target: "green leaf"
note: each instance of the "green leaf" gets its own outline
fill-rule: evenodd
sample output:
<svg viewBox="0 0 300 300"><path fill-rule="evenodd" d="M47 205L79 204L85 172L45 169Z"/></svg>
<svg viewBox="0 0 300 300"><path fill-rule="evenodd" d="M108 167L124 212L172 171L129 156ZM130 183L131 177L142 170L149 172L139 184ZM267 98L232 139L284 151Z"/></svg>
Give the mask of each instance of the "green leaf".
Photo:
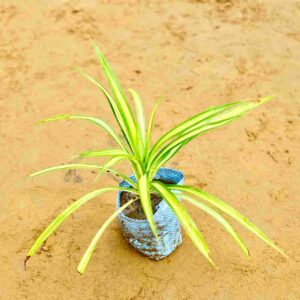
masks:
<svg viewBox="0 0 300 300"><path fill-rule="evenodd" d="M180 194L180 198L186 200L198 208L199 208L208 214L212 217L224 227L224 228L229 234L237 243L246 256L249 256L249 252L246 246L241 238L236 232L227 220L223 218L220 214L213 209L198 201L193 198L183 194Z"/></svg>
<svg viewBox="0 0 300 300"><path fill-rule="evenodd" d="M179 135L181 135L185 132L207 120L210 117L217 114L217 113L221 112L227 108L235 105L240 102L233 102L233 103L217 106L210 107L196 115L184 121L170 130L159 138L157 142L156 142L151 150L151 156L153 156L160 147L167 142L171 141L174 138Z"/></svg>
<svg viewBox="0 0 300 300"><path fill-rule="evenodd" d="M95 124L105 130L119 145L123 150L127 152L126 148L125 147L120 139L113 129L105 122L103 120L93 117L77 115L63 114L62 115L58 115L48 118L38 121L37 124L41 124L45 123L50 122L61 120L80 119L88 121Z"/></svg>
<svg viewBox="0 0 300 300"><path fill-rule="evenodd" d="M79 156L84 157L101 157L105 156L118 157L122 157L126 158L131 161L136 163L140 163L139 162L134 155L128 154L127 152L117 149L105 149L103 150L87 151L80 154Z"/></svg>
<svg viewBox="0 0 300 300"><path fill-rule="evenodd" d="M98 241L108 227L117 216L127 207L133 203L137 199L132 199L125 204L113 213L105 222L100 228L94 237L88 248L84 254L77 268L77 270L80 274L84 273L93 253Z"/></svg>
<svg viewBox="0 0 300 300"><path fill-rule="evenodd" d="M194 132L190 133L187 133L181 137L177 139L176 139L163 148L151 162L151 159L148 163L148 169L151 168L151 174L150 178L153 178L159 168L169 160L183 147L193 139L199 135L210 130L210 129L214 128L214 124L210 124L202 127ZM228 120L224 120L221 125L221 122L219 122L219 126L226 124L232 121L232 119Z"/></svg>
<svg viewBox="0 0 300 300"><path fill-rule="evenodd" d="M213 260L209 257L209 250L204 238L198 229L195 223L192 219L188 213L185 208L171 191L162 183L157 181L152 181L152 187L158 192L171 208L174 212L178 218L190 238L194 244L207 260L215 267Z"/></svg>
<svg viewBox="0 0 300 300"><path fill-rule="evenodd" d="M155 144L151 150L148 163L147 170L151 169L155 163L159 163L159 160L171 149L179 144L184 145L196 137L200 134L212 129L222 126L234 120L263 103L272 98L270 96L254 101L243 101L230 103L225 105L217 106L209 108L197 115L183 122L162 136ZM162 150L158 152L159 148L167 142L169 142ZM174 138L174 141L170 141Z"/></svg>
<svg viewBox="0 0 300 300"><path fill-rule="evenodd" d="M63 170L76 169L96 169L100 170L105 168L96 164L89 164L75 163L71 163L73 164L68 164L57 166L50 167L33 173L28 176L33 177L47 173L55 171ZM129 177L109 168L108 167L105 171L117 177L121 177L123 179L136 189L136 183L132 181Z"/></svg>
<svg viewBox="0 0 300 300"><path fill-rule="evenodd" d="M164 155L158 157L157 162L156 160L152 163L151 168L149 171L149 178L152 180L159 169L162 165L170 159L183 147L183 143L172 147L169 151L165 151L167 152L162 154Z"/></svg>
<svg viewBox="0 0 300 300"><path fill-rule="evenodd" d="M131 156L131 155L124 151L119 149L104 149L104 150L86 151L79 154L80 157L98 157L113 156L111 157L118 156L124 156L128 157Z"/></svg>
<svg viewBox="0 0 300 300"><path fill-rule="evenodd" d="M156 103L152 111L149 122L147 132L146 149L146 154L148 158L148 152L150 148L151 143L151 139L153 127L154 119L157 109L161 101L161 99L159 99Z"/></svg>
<svg viewBox="0 0 300 300"><path fill-rule="evenodd" d="M135 141L130 140L129 134L128 133L128 129L125 123L126 119L119 109L117 105L114 100L102 85L95 79L90 76L84 72L80 70L78 71L86 78L97 86L103 93L107 99L114 114L116 120L129 147L131 151L136 156L138 147L137 148L138 143L138 139L134 140ZM142 174L143 173L143 169L137 157L134 162L132 160L131 163L133 170L134 168L134 173L138 176ZM133 155L132 158L134 157Z"/></svg>
<svg viewBox="0 0 300 300"><path fill-rule="evenodd" d="M44 242L59 226L63 221L80 207L88 201L95 197L100 195L105 192L118 190L119 191L125 191L135 193L137 193L133 190L128 188L114 187L106 187L108 188L103 188L92 192L84 196L73 203L55 218L50 224L42 233L35 242L29 251L26 258L25 262L32 256L35 254L35 253Z"/></svg>
<svg viewBox="0 0 300 300"><path fill-rule="evenodd" d="M130 143L131 147L137 155L139 153L137 148L138 142L138 131L136 121L133 116L133 114L122 88L115 75L111 69L108 63L103 54L97 46L95 46L96 54L110 85L116 104L120 112L121 116L126 128L126 135Z"/></svg>
<svg viewBox="0 0 300 300"><path fill-rule="evenodd" d="M141 203L143 208L143 210L146 216L152 231L156 238L158 239L158 237L156 227L154 220L150 193L150 188L148 180L147 175L143 175L138 181L137 186L138 184L138 189Z"/></svg>
<svg viewBox="0 0 300 300"><path fill-rule="evenodd" d="M139 126L139 134L140 138L139 141L140 153L142 153L142 157L144 157L145 153L146 137L146 132L145 123L143 106L140 97L136 91L132 89L129 89L129 93L130 92L135 103L136 109L136 113Z"/></svg>
<svg viewBox="0 0 300 300"><path fill-rule="evenodd" d="M113 157L105 163L101 169L99 169L99 172L96 178L96 181L103 173L107 172L107 170L118 162L125 159L127 157L125 156L116 156L114 157Z"/></svg>
<svg viewBox="0 0 300 300"><path fill-rule="evenodd" d="M285 253L271 240L257 227L244 216L236 210L226 203L219 199L199 189L194 188L190 186L168 185L169 189L185 192L202 199L206 201L231 217L257 236L276 250L284 256L287 257Z"/></svg>
<svg viewBox="0 0 300 300"><path fill-rule="evenodd" d="M94 84L99 88L106 98L108 102L116 120L128 145L130 148L132 150L130 142L128 139L127 134L127 129L122 117L122 116L114 100L105 88L95 79L86 73L79 69L76 70L83 76Z"/></svg>

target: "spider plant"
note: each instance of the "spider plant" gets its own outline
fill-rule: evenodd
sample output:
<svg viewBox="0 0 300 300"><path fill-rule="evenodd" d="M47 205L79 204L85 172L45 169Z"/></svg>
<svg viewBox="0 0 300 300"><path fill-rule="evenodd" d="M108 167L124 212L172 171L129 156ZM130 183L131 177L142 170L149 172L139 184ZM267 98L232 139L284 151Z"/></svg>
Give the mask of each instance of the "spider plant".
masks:
<svg viewBox="0 0 300 300"><path fill-rule="evenodd" d="M286 256L281 249L258 228L239 212L221 200L200 189L191 186L168 184L154 179L155 173L187 144L195 138L211 130L231 122L270 99L271 97L260 98L253 101L247 100L234 102L217 106L212 106L184 121L162 135L155 143L151 144L154 117L159 104L159 100L155 105L147 125L145 121L142 102L137 92L133 88L129 90L135 105L135 114L129 103L119 82L99 48L95 46L96 54L106 76L111 90L111 94L95 79L80 70L81 74L97 86L104 95L110 106L124 139L120 138L113 128L104 121L96 117L69 114L59 115L42 120L37 123L41 124L54 121L75 119L84 120L94 124L108 133L115 141L118 147L111 149L106 149L84 152L79 155L83 157L109 157L108 161L103 165L87 163L73 163L47 168L29 175L33 177L54 171L73 169L95 169L102 173L107 172L128 182L131 187L127 188L118 186L104 187L89 193L76 201L55 218L52 222L41 234L28 252L25 262L35 253L46 240L61 224L64 220L84 204L94 198L106 192L113 191L125 191L139 196L128 202L113 213L99 229L83 256L77 268L78 272L82 274L85 270L98 241L100 237L116 216L134 201L140 201L147 220L155 237L159 240L153 215L150 193L154 192L159 194L173 210L187 234L197 248L211 264L215 265L209 254L209 249L207 243L183 204L179 201L178 197L202 210L220 223L241 249L244 254L249 256L249 250L242 239L223 215L229 216L283 255ZM112 168L120 160L127 160L130 164L136 178L136 182Z"/></svg>

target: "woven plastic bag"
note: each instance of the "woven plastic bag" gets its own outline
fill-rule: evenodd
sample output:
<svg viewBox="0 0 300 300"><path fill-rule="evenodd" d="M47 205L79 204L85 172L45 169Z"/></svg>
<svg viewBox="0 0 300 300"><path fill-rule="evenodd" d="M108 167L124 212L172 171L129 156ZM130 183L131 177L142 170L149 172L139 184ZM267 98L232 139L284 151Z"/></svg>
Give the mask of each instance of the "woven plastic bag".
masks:
<svg viewBox="0 0 300 300"><path fill-rule="evenodd" d="M126 240L137 250L152 259L159 260L171 254L182 242L180 223L172 210L163 199L156 207L156 211L154 214L154 220L156 224L158 236L160 237L159 243L152 232L147 220L134 219L128 217L122 213L118 214L118 218L121 230ZM158 180L162 180L174 183L175 184L182 185L184 181L184 176L182 172L173 169L163 168L161 167L154 178ZM116 202L117 210L120 206L121 192L118 192ZM131 187L126 181L122 181L119 186L126 187ZM136 180L133 174L130 178L135 181Z"/></svg>

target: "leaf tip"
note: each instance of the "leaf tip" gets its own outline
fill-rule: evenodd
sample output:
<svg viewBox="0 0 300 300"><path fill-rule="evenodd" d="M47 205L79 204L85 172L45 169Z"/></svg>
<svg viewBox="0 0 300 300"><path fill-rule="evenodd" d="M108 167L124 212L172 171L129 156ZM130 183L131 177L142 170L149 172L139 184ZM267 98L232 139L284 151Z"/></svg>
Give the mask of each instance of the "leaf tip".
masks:
<svg viewBox="0 0 300 300"><path fill-rule="evenodd" d="M80 154L76 156L79 158L79 157L83 157L87 156L87 152L82 152L80 153L78 153Z"/></svg>
<svg viewBox="0 0 300 300"><path fill-rule="evenodd" d="M30 173L29 175L28 175L23 176L22 180L25 181L29 180L29 178L31 178L30 174L31 175Z"/></svg>
<svg viewBox="0 0 300 300"><path fill-rule="evenodd" d="M209 262L213 267L215 270L219 270L219 269L213 260L208 256L206 257Z"/></svg>
<svg viewBox="0 0 300 300"><path fill-rule="evenodd" d="M92 43L93 47L95 50L97 56L100 61L101 65L105 60L104 55L98 46L93 42Z"/></svg>
<svg viewBox="0 0 300 300"><path fill-rule="evenodd" d="M80 270L81 269L77 268L77 272L82 276L83 276L84 271Z"/></svg>
<svg viewBox="0 0 300 300"><path fill-rule="evenodd" d="M257 104L259 105L269 101L270 100L276 96L278 95L276 94L271 94L273 95L269 95L264 97L260 97L254 100L253 103Z"/></svg>
<svg viewBox="0 0 300 300"><path fill-rule="evenodd" d="M76 67L72 69L74 71L72 72L80 73L80 75L83 71L78 67Z"/></svg>
<svg viewBox="0 0 300 300"><path fill-rule="evenodd" d="M273 241L272 244L270 244L274 249L287 259L289 259L289 258L282 249L277 246Z"/></svg>
<svg viewBox="0 0 300 300"><path fill-rule="evenodd" d="M31 257L30 255L27 255L24 260L24 270L26 270L26 266L27 262Z"/></svg>
<svg viewBox="0 0 300 300"><path fill-rule="evenodd" d="M279 249L279 251L278 249L279 253L287 259L289 259L288 255L285 254L283 250Z"/></svg>
<svg viewBox="0 0 300 300"><path fill-rule="evenodd" d="M39 120L34 123L34 125L39 125L45 123L45 119L41 119L43 120Z"/></svg>

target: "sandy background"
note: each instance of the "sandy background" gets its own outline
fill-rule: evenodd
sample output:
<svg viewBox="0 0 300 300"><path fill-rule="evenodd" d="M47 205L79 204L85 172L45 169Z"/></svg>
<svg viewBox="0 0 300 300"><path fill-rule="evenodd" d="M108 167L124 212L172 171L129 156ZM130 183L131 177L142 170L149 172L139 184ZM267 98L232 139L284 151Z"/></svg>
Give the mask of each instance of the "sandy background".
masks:
<svg viewBox="0 0 300 300"><path fill-rule="evenodd" d="M241 1L89 1L30 1L0 1L0 149L1 153L0 252L0 299L289 299L300 299L299 226L300 162L299 123L300 109L300 1L263 0ZM251 251L251 259L245 258L227 234L210 218L192 207L188 208L207 238L213 257L221 270L216 271L207 264L185 235L183 245L171 256L160 262L154 262L143 257L127 245L114 223L98 245L85 275L81 277L75 270L80 258L98 228L114 209L115 194L108 194L87 204L65 222L49 240L43 250L29 261L27 272L23 268L23 260L28 250L42 229L63 209L75 199L98 187L115 183L109 176L94 182L95 175L88 171L49 174L31 181L23 181L24 176L41 168L72 161L73 156L85 150L112 146L112 140L92 125L76 121L34 126L36 120L59 113L79 113L101 117L110 122L114 122L108 106L95 87L71 70L75 67L80 67L104 81L88 38L95 40L107 56L125 88L133 87L139 91L145 102L147 116L160 94L165 99L158 112L155 130L156 137L172 126L206 107L248 97L278 93L276 99L236 122L199 138L186 147L169 165L185 171L187 183L201 187L225 200L246 215L282 247L291 258L287 261L265 244L238 226ZM120 165L119 169L128 174L128 165Z"/></svg>

